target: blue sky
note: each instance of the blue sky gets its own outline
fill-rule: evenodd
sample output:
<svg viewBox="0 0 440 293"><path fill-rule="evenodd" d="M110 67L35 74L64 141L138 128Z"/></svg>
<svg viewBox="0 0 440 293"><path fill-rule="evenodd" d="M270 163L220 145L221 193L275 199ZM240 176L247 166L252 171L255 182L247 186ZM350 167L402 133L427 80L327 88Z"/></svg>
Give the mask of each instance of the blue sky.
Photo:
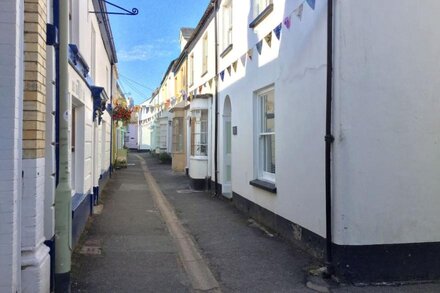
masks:
<svg viewBox="0 0 440 293"><path fill-rule="evenodd" d="M112 29L118 56L118 67L123 88L135 101L137 105L151 96L151 92L158 86L170 62L180 54L179 31L181 27L195 27L202 15L210 0L162 0L158 1L148 0L124 0L113 0L112 2L129 10L135 7L139 9L139 14L135 16L126 16L110 15ZM115 11L112 7L108 5L108 11Z"/></svg>

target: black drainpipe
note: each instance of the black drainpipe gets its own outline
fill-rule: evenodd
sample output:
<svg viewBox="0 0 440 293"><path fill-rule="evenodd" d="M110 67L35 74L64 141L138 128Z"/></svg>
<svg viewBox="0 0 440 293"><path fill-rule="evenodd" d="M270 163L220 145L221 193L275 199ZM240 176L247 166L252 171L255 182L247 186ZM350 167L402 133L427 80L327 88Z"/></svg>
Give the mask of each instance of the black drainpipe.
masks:
<svg viewBox="0 0 440 293"><path fill-rule="evenodd" d="M334 140L332 133L332 105L333 83L332 75L333 67L333 0L328 0L327 31L327 70L326 93L326 123L325 146L325 181L326 203L326 259L327 275L329 276L333 274L332 236L332 209L331 202L332 198L331 189L331 147Z"/></svg>
<svg viewBox="0 0 440 293"><path fill-rule="evenodd" d="M110 120L111 124L110 127L110 160L109 173L109 177L111 178L113 170L113 163L112 159L113 155L113 122L114 124L112 112L111 110L110 116ZM110 80L110 104L112 110L113 108L113 72L114 64L112 61L111 65Z"/></svg>
<svg viewBox="0 0 440 293"><path fill-rule="evenodd" d="M55 144L56 142L55 149L56 175L56 186L58 186L59 180L60 153L59 152L59 136L60 130L59 123L60 115L59 111L60 93L60 87L59 83L60 73L60 67L59 46L58 43L55 47ZM58 31L60 19L59 14L59 0L53 0L53 4L54 24L57 29L58 39L59 37Z"/></svg>
<svg viewBox="0 0 440 293"><path fill-rule="evenodd" d="M214 4L215 36L215 78L216 76L215 83L215 132L214 155L214 164L215 172L214 176L215 180L215 191L214 195L217 196L219 195L218 182L218 43L217 20L217 14L218 0L213 0Z"/></svg>

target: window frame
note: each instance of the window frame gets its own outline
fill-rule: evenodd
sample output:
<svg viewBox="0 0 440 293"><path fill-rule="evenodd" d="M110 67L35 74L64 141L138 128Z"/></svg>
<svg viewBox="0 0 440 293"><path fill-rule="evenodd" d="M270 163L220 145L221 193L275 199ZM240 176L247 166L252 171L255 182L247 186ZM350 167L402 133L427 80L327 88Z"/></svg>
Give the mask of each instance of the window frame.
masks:
<svg viewBox="0 0 440 293"><path fill-rule="evenodd" d="M194 82L194 53L191 53L189 57L189 62L188 66L189 68L189 77L188 75L189 82L189 86L192 86Z"/></svg>
<svg viewBox="0 0 440 293"><path fill-rule="evenodd" d="M204 76L208 71L208 59L209 61L208 54L208 33L205 33L202 40L202 76Z"/></svg>
<svg viewBox="0 0 440 293"><path fill-rule="evenodd" d="M191 157L195 157L204 158L208 157L209 138L208 137L209 117L209 113L208 109L198 108L191 110L190 118L191 117L190 123L191 135L190 148L191 146L190 153ZM202 112L206 113L206 120L202 120ZM205 143L202 142L202 135L205 135ZM203 131L203 123L205 123L205 131ZM200 111L200 115L196 114Z"/></svg>
<svg viewBox="0 0 440 293"><path fill-rule="evenodd" d="M184 118L182 117L175 117L173 118L172 127L172 152L175 153L184 153Z"/></svg>
<svg viewBox="0 0 440 293"><path fill-rule="evenodd" d="M257 179L275 184L276 180L276 159L275 153L276 143L274 144L273 149L271 146L271 156L273 155L273 162L275 169L273 173L266 171L264 167L264 163L269 153L263 151L263 147L264 141L263 137L273 137L274 141L276 139L275 106L275 90L274 85L270 85L255 92L256 113L255 117L256 119L255 124L255 174ZM268 96L271 93L273 97L273 118L274 120L273 131L268 132L263 130L263 120L264 110L263 106L262 99Z"/></svg>
<svg viewBox="0 0 440 293"><path fill-rule="evenodd" d="M230 46L233 44L232 38L233 28L233 7L232 0L230 0L223 4L222 17L222 41L223 45L222 49L225 50Z"/></svg>
<svg viewBox="0 0 440 293"><path fill-rule="evenodd" d="M253 8L254 18L258 17L270 4L273 4L273 0L253 0ZM261 2L265 2L265 4L260 7L260 4L264 4Z"/></svg>

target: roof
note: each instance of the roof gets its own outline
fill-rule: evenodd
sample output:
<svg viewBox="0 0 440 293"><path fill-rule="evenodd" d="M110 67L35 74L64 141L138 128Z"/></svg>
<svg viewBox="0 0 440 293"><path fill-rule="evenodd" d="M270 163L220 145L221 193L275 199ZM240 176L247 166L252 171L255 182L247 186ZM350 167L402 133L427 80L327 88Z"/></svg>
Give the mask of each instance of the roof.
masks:
<svg viewBox="0 0 440 293"><path fill-rule="evenodd" d="M183 37L187 40L191 37L195 29L193 28L181 28L180 31Z"/></svg>
<svg viewBox="0 0 440 293"><path fill-rule="evenodd" d="M202 30L204 26L209 19L209 18L214 10L215 5L214 5L217 0L210 0L206 9L202 17L193 32L190 38L182 51L183 52L187 50L198 35Z"/></svg>
<svg viewBox="0 0 440 293"><path fill-rule="evenodd" d="M173 67L174 64L177 59L175 59L171 61L166 71L162 80L160 84L162 85L164 82L169 73Z"/></svg>
<svg viewBox="0 0 440 293"><path fill-rule="evenodd" d="M183 30L187 30L188 33L190 29L191 31L191 35L187 40L187 42L185 46L179 56L175 61L175 66L173 69L174 72L179 68L182 63L188 52L188 49L192 43L196 38L201 31L211 15L214 10L215 5L214 5L217 0L209 0L208 6L207 7L202 17L197 25L195 29L187 28L181 28L182 33L183 35Z"/></svg>

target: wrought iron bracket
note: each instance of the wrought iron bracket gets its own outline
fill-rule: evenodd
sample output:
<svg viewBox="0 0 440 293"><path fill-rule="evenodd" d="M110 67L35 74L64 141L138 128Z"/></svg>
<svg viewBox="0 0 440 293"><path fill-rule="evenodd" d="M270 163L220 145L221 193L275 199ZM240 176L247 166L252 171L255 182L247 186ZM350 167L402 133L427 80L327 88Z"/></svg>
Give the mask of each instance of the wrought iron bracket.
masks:
<svg viewBox="0 0 440 293"><path fill-rule="evenodd" d="M131 11L124 8L108 1L104 0L99 0L111 6L121 10L125 12L111 12L93 11L89 11L89 13L101 14L114 15L131 15L129 16L137 15L139 12L140 11L136 8L132 8Z"/></svg>

